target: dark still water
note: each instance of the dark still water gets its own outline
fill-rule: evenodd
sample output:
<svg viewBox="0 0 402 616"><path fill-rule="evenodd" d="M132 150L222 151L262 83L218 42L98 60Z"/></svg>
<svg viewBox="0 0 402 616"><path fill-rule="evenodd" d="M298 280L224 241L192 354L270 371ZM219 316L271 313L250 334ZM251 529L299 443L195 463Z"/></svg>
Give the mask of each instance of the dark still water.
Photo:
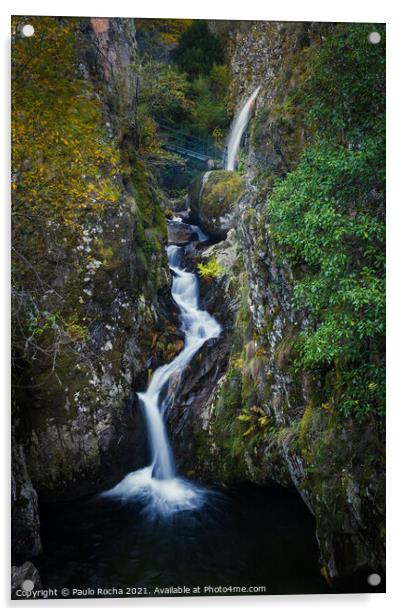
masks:
<svg viewBox="0 0 402 616"><path fill-rule="evenodd" d="M41 510L42 530L44 553L36 562L44 587L69 589L71 597L78 596L72 589L95 589L95 596L102 596L96 589L122 589L124 594L158 595L157 589L175 587L168 592L176 597L176 587L199 588L201 594L215 594L203 587L266 587L255 594L324 593L330 591L319 573L318 552L314 531L314 520L297 494L279 488L267 489L243 488L224 492L217 491L210 494L202 508L195 511L181 512L168 519L148 519L138 503L125 503L97 497L85 500L48 506ZM221 589L217 593L230 594L234 591Z"/></svg>

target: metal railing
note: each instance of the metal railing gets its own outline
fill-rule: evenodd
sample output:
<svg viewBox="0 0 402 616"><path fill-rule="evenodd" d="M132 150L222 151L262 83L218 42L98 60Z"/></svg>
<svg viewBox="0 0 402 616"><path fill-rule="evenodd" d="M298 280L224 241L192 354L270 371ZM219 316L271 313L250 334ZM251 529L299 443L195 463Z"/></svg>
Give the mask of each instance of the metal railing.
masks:
<svg viewBox="0 0 402 616"><path fill-rule="evenodd" d="M215 160L221 160L224 155L224 149L217 146L215 141L210 137L204 139L192 136L184 132L165 125L159 124L160 135L162 138L162 146L171 151L179 153L181 155L195 158L202 161Z"/></svg>

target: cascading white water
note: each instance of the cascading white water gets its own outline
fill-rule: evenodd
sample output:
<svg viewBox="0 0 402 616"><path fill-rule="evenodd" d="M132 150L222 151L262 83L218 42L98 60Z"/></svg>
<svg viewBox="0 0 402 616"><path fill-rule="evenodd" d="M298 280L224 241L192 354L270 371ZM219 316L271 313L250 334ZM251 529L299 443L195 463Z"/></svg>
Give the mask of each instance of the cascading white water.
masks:
<svg viewBox="0 0 402 616"><path fill-rule="evenodd" d="M198 241L202 241L203 242L208 240L208 236L196 225L190 225L190 226L192 230L197 236Z"/></svg>
<svg viewBox="0 0 402 616"><path fill-rule="evenodd" d="M126 499L138 499L144 502L147 510L151 515L158 513L166 515L182 510L196 508L204 501L203 491L188 481L176 476L174 459L167 434L164 419L168 399L164 393L170 378L174 375L180 375L195 354L207 340L219 336L222 328L212 316L198 307L198 281L196 275L181 268L182 248L172 245L167 249L170 268L174 274L172 285L172 295L180 310L181 324L185 339L183 350L169 363L158 368L154 373L146 391L137 394L144 410L152 459L150 466L128 474L118 485L102 494L105 496ZM198 227L192 226L193 230L201 240L207 238Z"/></svg>
<svg viewBox="0 0 402 616"><path fill-rule="evenodd" d="M254 101L257 96L261 86L258 86L247 100L239 113L236 117L231 128L229 138L227 145L227 155L226 170L234 170L236 165L236 160L239 149L242 136L248 124L251 108Z"/></svg>

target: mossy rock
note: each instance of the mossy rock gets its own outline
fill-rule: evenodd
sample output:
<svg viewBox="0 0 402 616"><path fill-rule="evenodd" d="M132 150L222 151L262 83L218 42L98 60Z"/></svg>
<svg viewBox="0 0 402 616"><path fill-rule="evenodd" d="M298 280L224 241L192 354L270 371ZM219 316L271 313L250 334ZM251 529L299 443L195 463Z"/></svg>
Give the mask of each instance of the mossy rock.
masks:
<svg viewBox="0 0 402 616"><path fill-rule="evenodd" d="M240 173L233 171L218 170L208 172L194 180L189 191L189 199L192 218L213 238L219 240L226 239L228 231L236 225L237 215L237 204L245 191L245 182Z"/></svg>

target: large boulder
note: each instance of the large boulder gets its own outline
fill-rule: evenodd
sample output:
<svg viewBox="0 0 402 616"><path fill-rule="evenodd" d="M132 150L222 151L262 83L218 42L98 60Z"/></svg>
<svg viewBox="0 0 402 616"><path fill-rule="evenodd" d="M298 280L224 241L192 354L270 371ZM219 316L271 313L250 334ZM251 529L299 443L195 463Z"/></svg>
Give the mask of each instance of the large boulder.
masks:
<svg viewBox="0 0 402 616"><path fill-rule="evenodd" d="M245 183L240 173L234 171L217 170L208 172L194 180L189 191L189 203L192 220L201 226L203 230L213 238L219 240L225 239L229 230L236 226L237 214L237 204L245 191Z"/></svg>
<svg viewBox="0 0 402 616"><path fill-rule="evenodd" d="M197 240L197 236L191 226L185 223L176 220L168 221L168 244L180 246L184 246L193 240Z"/></svg>

